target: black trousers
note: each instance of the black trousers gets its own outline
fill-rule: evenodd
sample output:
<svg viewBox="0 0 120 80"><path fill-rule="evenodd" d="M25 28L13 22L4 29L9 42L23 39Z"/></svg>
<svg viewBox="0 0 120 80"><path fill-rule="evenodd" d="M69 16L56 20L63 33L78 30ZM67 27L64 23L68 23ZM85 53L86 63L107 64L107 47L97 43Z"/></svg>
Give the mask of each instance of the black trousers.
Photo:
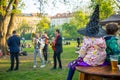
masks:
<svg viewBox="0 0 120 80"><path fill-rule="evenodd" d="M19 69L19 52L13 53L15 52L11 52L10 55L10 59L11 63L10 70L17 69ZM14 69L15 60L16 62L16 67Z"/></svg>
<svg viewBox="0 0 120 80"><path fill-rule="evenodd" d="M47 61L48 61L48 52L47 54L48 50L48 44L45 44L44 49L43 47L43 52L44 60Z"/></svg>
<svg viewBox="0 0 120 80"><path fill-rule="evenodd" d="M53 61L54 59L54 64L53 68L56 68L57 66L57 61L58 59L59 67L60 68L62 68L61 59L61 55L60 57L61 53L56 53L54 50Z"/></svg>
<svg viewBox="0 0 120 80"><path fill-rule="evenodd" d="M80 43L81 42L77 42L78 45L76 46L79 47Z"/></svg>

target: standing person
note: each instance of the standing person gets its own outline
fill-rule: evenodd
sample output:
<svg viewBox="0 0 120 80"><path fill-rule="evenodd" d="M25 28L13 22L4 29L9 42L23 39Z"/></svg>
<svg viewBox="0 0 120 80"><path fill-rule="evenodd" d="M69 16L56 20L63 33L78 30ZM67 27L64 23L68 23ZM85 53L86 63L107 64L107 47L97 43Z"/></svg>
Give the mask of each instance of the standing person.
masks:
<svg viewBox="0 0 120 80"><path fill-rule="evenodd" d="M14 34L12 36L8 38L7 43L10 51L10 55L11 65L9 69L8 68L7 72L15 70L18 70L19 68L19 58L20 44L20 38L16 35L16 31L15 30L11 33ZM16 67L14 69L14 58L16 61Z"/></svg>
<svg viewBox="0 0 120 80"><path fill-rule="evenodd" d="M99 11L99 6L97 5L95 10L91 18L89 23L87 24L86 28L80 29L78 32L78 33L83 35L84 36L82 45L79 51L79 55L77 59L75 60L74 60L68 64L69 68L68 74L67 76L67 80L72 80L72 78L76 69L76 66L93 66L106 65L105 61L106 57L106 53L105 48L106 50L106 45L105 41L103 37L105 36L105 30L103 30L101 26L99 24L99 15L98 11L99 13L98 9Z"/></svg>
<svg viewBox="0 0 120 80"><path fill-rule="evenodd" d="M119 54L120 54L120 48L117 42L118 39L116 37L118 30L118 26L116 24L110 23L112 24L108 24L106 27L107 36L104 37L106 41L107 49L106 47L107 56L106 61L109 62L110 62L110 55ZM120 63L120 60L119 61Z"/></svg>
<svg viewBox="0 0 120 80"><path fill-rule="evenodd" d="M52 70L56 69L57 65L57 59L59 64L59 69L62 69L61 56L62 51L63 53L62 44L62 38L60 34L60 31L58 29L55 31L56 37L54 43L54 56L53 54L54 65L52 69Z"/></svg>
<svg viewBox="0 0 120 80"><path fill-rule="evenodd" d="M44 32L45 44L44 48L43 49L43 54L45 62L46 63L48 63L48 42L49 36L48 38L47 32Z"/></svg>
<svg viewBox="0 0 120 80"><path fill-rule="evenodd" d="M44 42L42 38L40 38L39 33L36 33L35 37L33 41L34 49L34 64L33 68L36 68L37 66L36 56L38 55L41 61L41 65L40 68L46 67L45 66L45 64L44 59L42 54L42 50L44 46Z"/></svg>
<svg viewBox="0 0 120 80"><path fill-rule="evenodd" d="M80 41L80 37L78 37L77 40L77 46L79 49Z"/></svg>

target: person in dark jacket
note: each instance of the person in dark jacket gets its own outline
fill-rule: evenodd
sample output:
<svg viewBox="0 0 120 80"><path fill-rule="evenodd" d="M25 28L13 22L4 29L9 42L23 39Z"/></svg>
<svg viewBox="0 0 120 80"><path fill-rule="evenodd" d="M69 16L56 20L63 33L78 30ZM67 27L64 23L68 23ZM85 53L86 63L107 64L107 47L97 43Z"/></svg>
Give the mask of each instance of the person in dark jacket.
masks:
<svg viewBox="0 0 120 80"><path fill-rule="evenodd" d="M52 69L52 70L56 69L57 65L57 59L59 64L59 69L62 69L61 56L62 51L63 53L62 44L62 38L60 34L60 31L58 29L55 31L56 37L54 41L54 56L53 54L54 65Z"/></svg>
<svg viewBox="0 0 120 80"><path fill-rule="evenodd" d="M77 40L77 46L79 49L80 45L80 37L78 37Z"/></svg>
<svg viewBox="0 0 120 80"><path fill-rule="evenodd" d="M20 38L16 35L16 31L13 31L12 35L13 34L12 36L8 38L7 42L10 52L10 57L11 65L9 69L8 68L7 72L15 70L18 70L19 68L19 58L20 44ZM14 69L14 58L16 61L16 67Z"/></svg>

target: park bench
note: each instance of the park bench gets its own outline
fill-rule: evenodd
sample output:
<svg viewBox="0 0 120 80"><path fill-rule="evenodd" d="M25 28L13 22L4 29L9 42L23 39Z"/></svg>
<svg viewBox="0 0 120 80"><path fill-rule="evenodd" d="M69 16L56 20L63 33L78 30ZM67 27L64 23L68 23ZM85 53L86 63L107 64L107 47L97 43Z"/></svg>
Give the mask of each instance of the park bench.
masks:
<svg viewBox="0 0 120 80"><path fill-rule="evenodd" d="M120 71L119 70L113 71L111 70L111 66L103 66L93 67L89 67L77 66L76 69L77 70L79 71L79 75L78 80L120 80Z"/></svg>

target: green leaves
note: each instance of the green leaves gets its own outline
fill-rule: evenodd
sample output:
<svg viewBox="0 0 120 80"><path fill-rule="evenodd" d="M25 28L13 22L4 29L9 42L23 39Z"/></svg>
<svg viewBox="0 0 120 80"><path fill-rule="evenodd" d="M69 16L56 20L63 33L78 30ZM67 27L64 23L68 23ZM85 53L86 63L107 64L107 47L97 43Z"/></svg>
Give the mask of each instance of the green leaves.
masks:
<svg viewBox="0 0 120 80"><path fill-rule="evenodd" d="M81 11L77 11L75 12L73 17L70 23L75 25L76 27L77 25L77 29L85 27L85 26L88 21L88 17L87 19L88 15L88 14L80 10Z"/></svg>
<svg viewBox="0 0 120 80"><path fill-rule="evenodd" d="M95 4L100 4L100 18L101 20L106 18L115 13L114 9L116 9L112 6L115 6L115 2L114 4L113 0L91 0L92 4L91 2L91 8L95 9L93 8L97 5Z"/></svg>
<svg viewBox="0 0 120 80"><path fill-rule="evenodd" d="M50 21L47 17L43 16L42 15L41 19L37 25L37 32L39 32L45 30L49 28Z"/></svg>
<svg viewBox="0 0 120 80"><path fill-rule="evenodd" d="M74 25L69 23L66 23L62 25L62 36L66 37L67 38L73 38L77 37L77 33L78 35L77 30L77 26Z"/></svg>

